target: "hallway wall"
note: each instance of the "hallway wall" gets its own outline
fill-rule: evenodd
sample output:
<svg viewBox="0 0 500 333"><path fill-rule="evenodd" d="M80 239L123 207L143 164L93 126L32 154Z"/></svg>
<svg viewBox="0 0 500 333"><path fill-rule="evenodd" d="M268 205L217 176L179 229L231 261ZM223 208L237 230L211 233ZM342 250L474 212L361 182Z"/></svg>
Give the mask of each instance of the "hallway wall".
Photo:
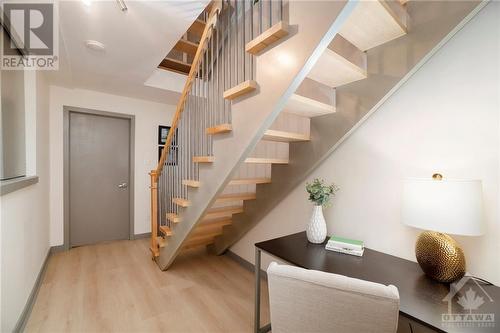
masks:
<svg viewBox="0 0 500 333"><path fill-rule="evenodd" d="M135 115L135 157L134 166L135 170L134 213L134 231L135 235L150 232L150 206L149 173L156 165L158 153L157 135L158 125L170 125L176 106L87 90L66 88L57 86L50 86L50 162L51 181L50 196L51 222L50 227L50 242L52 246L62 245L64 240L63 191L63 110L64 106L77 107L96 110Z"/></svg>
<svg viewBox="0 0 500 333"><path fill-rule="evenodd" d="M38 176L38 182L0 197L1 225L0 235L1 271L1 332L9 332L13 331L21 315L50 248L49 241L49 189L50 183L49 168L49 87L41 72L27 71L25 78L25 85L27 128L28 132L26 138L28 143L27 148L27 176Z"/></svg>

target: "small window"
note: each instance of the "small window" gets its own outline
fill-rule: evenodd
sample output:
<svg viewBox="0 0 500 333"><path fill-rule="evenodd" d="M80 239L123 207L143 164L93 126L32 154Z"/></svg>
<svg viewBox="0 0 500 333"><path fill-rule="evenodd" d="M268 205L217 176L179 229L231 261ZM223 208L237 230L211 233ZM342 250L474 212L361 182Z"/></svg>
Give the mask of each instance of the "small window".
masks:
<svg viewBox="0 0 500 333"><path fill-rule="evenodd" d="M0 118L0 180L6 180L24 176L26 175L26 154L25 115L25 86L24 71L20 70L0 70L0 94L1 92ZM3 27L1 29L1 42L3 43L6 38L10 43L10 37Z"/></svg>

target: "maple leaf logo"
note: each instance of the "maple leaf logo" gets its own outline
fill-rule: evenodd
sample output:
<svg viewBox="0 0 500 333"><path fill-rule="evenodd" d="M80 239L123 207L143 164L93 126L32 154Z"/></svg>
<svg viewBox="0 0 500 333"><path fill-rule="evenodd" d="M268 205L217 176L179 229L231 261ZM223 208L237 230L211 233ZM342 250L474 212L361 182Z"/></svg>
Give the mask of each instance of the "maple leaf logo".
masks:
<svg viewBox="0 0 500 333"><path fill-rule="evenodd" d="M469 310L470 313L472 313L472 310L476 310L484 303L484 299L480 296L476 296L476 292L470 288L466 291L465 296L460 296L457 302L459 304L465 309L463 310Z"/></svg>

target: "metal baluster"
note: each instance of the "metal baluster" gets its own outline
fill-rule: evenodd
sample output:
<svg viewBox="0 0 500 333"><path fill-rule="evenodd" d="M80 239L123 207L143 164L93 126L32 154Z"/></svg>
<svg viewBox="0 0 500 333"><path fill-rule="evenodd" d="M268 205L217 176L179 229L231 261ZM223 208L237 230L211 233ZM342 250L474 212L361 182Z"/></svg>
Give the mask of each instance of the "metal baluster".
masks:
<svg viewBox="0 0 500 333"><path fill-rule="evenodd" d="M202 116L204 121L201 131L203 140L204 154L202 155L207 156L208 154L208 145L205 134L204 130L207 126L207 117L209 105L208 96L209 83L208 68L208 52L205 52L205 59L204 74L205 78L204 85L204 94L205 108ZM208 44L207 46L207 51L208 49Z"/></svg>
<svg viewBox="0 0 500 333"><path fill-rule="evenodd" d="M279 16L281 22L283 19L283 0L279 0Z"/></svg>
<svg viewBox="0 0 500 333"><path fill-rule="evenodd" d="M219 18L217 21L217 28L215 36L216 38L215 44L216 46L216 63L217 73L216 77L215 102L216 113L215 118L216 119L215 123L216 125L220 124L221 119L220 118L219 96L220 93L219 88L219 77L220 79L219 73L220 69L221 69L219 61L219 36L221 32L221 27L219 24Z"/></svg>
<svg viewBox="0 0 500 333"><path fill-rule="evenodd" d="M263 30L263 4L263 0L259 0L259 35L262 34Z"/></svg>
<svg viewBox="0 0 500 333"><path fill-rule="evenodd" d="M214 47L213 38L211 38L210 43L210 55L209 53L210 61L210 84L209 99L210 111L208 115L209 119L209 127L213 126L214 124L213 119L214 111L214 98L213 100L214 92ZM207 142L209 153L208 155L213 155L211 142L212 136L208 136L204 128L204 132L207 137Z"/></svg>
<svg viewBox="0 0 500 333"><path fill-rule="evenodd" d="M240 81L239 80L239 58L238 54L239 42L239 33L238 12L238 0L236 0L235 3L235 69L234 67L236 79L235 85L238 85Z"/></svg>
<svg viewBox="0 0 500 333"><path fill-rule="evenodd" d="M210 127L215 125L214 119L213 118L215 113L214 98L214 82L215 84L214 78L215 80L214 73L214 45L214 41L212 37L210 44L210 56L211 76L211 83L210 88L211 86L210 93L210 103L211 107L210 118L211 124L210 122Z"/></svg>
<svg viewBox="0 0 500 333"><path fill-rule="evenodd" d="M250 40L253 40L254 38L254 5L253 0L250 0L250 8L251 6L250 13L250 17L251 15L250 22ZM254 63L254 59L253 55L249 54L250 60L250 79L253 79L253 75L254 69L253 71Z"/></svg>
<svg viewBox="0 0 500 333"><path fill-rule="evenodd" d="M272 0L269 0L269 28L272 27L272 15L273 17L272 13L273 15L272 10Z"/></svg>
<svg viewBox="0 0 500 333"><path fill-rule="evenodd" d="M244 82L246 77L246 68L247 60L246 62L247 56L245 51L246 37L246 12L245 5L246 1L244 0L242 2L242 53L243 64L242 68L243 72L243 77L242 81Z"/></svg>

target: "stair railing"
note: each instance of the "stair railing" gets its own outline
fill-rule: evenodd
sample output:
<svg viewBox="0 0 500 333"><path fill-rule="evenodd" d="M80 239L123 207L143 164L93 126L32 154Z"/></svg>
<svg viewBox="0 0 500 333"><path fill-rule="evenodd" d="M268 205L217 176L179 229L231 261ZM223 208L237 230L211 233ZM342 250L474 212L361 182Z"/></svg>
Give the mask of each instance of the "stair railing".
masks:
<svg viewBox="0 0 500 333"><path fill-rule="evenodd" d="M283 0L271 1L257 0L224 0L211 2L205 27L173 119L172 124L156 168L150 172L151 184L151 250L154 258L159 256L159 245L157 239L159 232L172 231L173 224L178 221L180 203L173 201L177 198L188 198L188 189L182 181L199 181L199 165L193 157L209 157L213 155L212 137L205 129L218 125L231 123L231 103L223 97L225 91L243 82L255 79L255 65L254 56L245 51L246 44L261 33L265 27L271 27L275 18L280 20L283 14Z"/></svg>

